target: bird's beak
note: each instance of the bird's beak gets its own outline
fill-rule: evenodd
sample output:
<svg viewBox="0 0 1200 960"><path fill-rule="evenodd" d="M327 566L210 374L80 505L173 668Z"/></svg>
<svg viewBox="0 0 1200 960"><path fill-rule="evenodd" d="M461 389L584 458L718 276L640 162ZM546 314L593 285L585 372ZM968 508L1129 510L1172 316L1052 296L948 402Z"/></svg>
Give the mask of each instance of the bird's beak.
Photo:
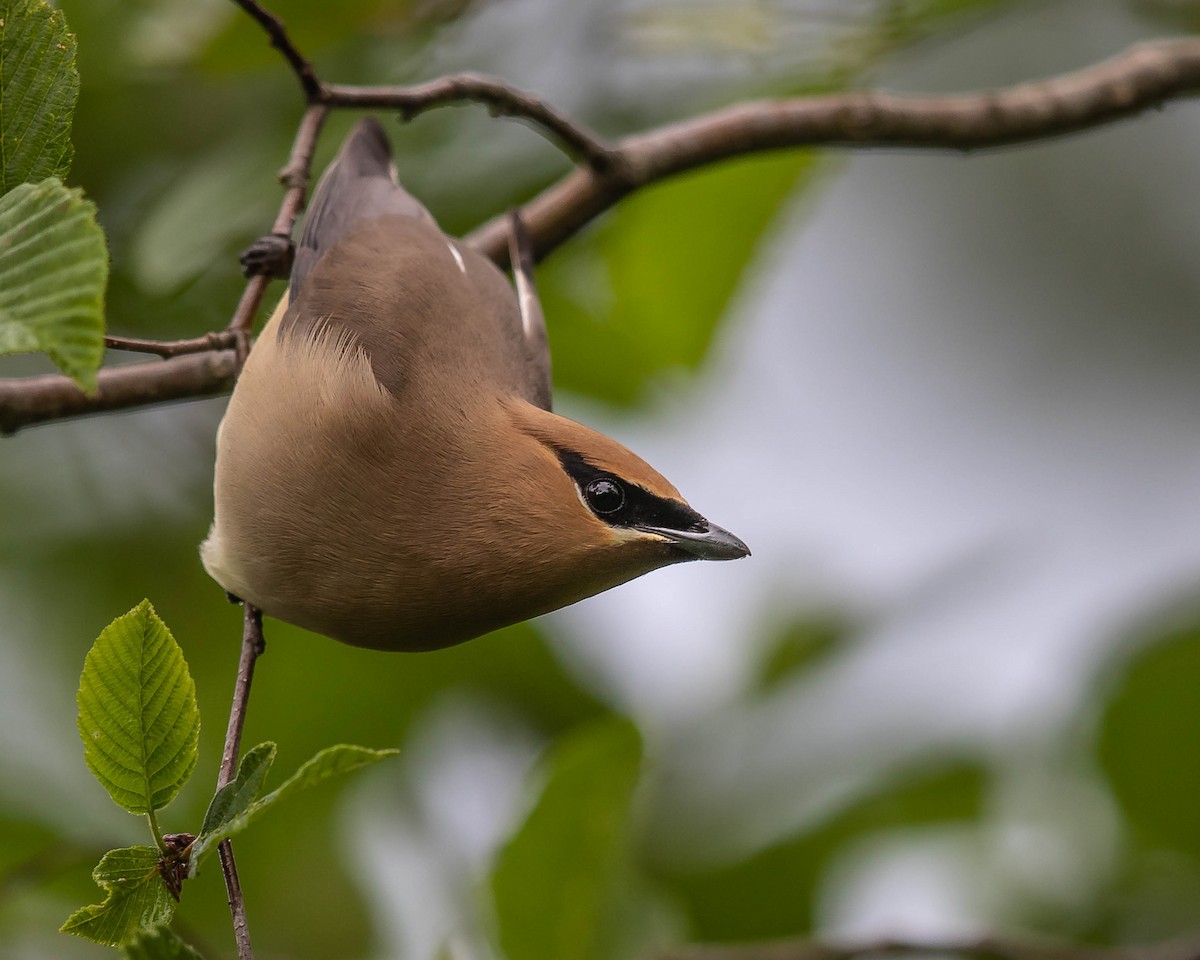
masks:
<svg viewBox="0 0 1200 960"><path fill-rule="evenodd" d="M700 559L711 560L730 560L742 558L750 555L750 549L742 540L730 532L708 521L702 530L680 530L662 527L646 526L637 526L639 530L659 536Z"/></svg>

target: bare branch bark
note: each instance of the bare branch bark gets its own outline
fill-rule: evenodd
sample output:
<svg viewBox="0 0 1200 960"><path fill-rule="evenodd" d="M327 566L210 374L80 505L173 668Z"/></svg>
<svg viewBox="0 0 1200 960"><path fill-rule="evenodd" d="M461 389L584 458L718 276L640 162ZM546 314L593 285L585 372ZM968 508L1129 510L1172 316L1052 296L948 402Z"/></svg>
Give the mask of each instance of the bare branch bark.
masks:
<svg viewBox="0 0 1200 960"><path fill-rule="evenodd" d="M602 212L633 191L670 176L736 156L785 148L822 146L858 149L903 148L967 151L1053 138L1119 120L1200 91L1200 40L1186 39L1141 43L1107 61L1076 72L1000 90L931 97L916 97L877 92L855 92L771 101L748 102L625 138L612 150L612 171L606 176L578 169L542 193L521 211L538 258L542 258ZM498 263L506 263L508 218L499 216L472 233L467 240Z"/></svg>
<svg viewBox="0 0 1200 960"><path fill-rule="evenodd" d="M260 25L266 33L272 46L279 50L298 79L306 101L311 104L320 100L324 91L323 85L318 78L312 65L299 51L292 42L282 21L263 7L255 0L233 0L240 7Z"/></svg>
<svg viewBox="0 0 1200 960"><path fill-rule="evenodd" d="M404 120L408 121L428 110L441 106L478 102L486 104L493 115L527 119L545 132L574 160L586 163L600 173L610 166L612 148L597 135L535 95L517 89L497 79L473 74L460 74L442 77L421 85L406 87L328 86L324 102L332 106L342 107L399 110Z"/></svg>
<svg viewBox="0 0 1200 960"><path fill-rule="evenodd" d="M89 397L65 376L49 375L20 379L0 380L0 435L9 435L26 426L61 419L215 395L231 390L239 366L236 352L232 350L187 354L169 360L107 368L99 372L97 393Z"/></svg>
<svg viewBox="0 0 1200 960"><path fill-rule="evenodd" d="M536 257L542 258L628 194L670 176L736 156L786 148L822 146L861 149L896 147L964 151L1048 139L1115 121L1200 92L1200 39L1177 39L1140 44L1107 61L1076 72L996 91L929 97L860 92L747 103L636 134L609 145L539 99L491 79L467 75L445 78L410 88L354 87L308 82L313 69L289 41L281 23L253 0L237 0L266 30L300 80L309 103L282 177L288 188L270 236L286 247L306 194L315 143L329 108L382 106L412 116L435 106L479 100L507 115L521 116L538 124L587 165L567 174L520 210ZM267 283L270 266L251 264L247 268L267 271L252 278L228 328L239 336L237 353L218 352L211 363L172 361L101 371L101 390L94 399L85 396L64 376L0 382L0 433L10 433L27 425L84 414L214 394L230 389ZM509 218L500 216L476 229L466 239L501 266L508 266Z"/></svg>
<svg viewBox="0 0 1200 960"><path fill-rule="evenodd" d="M273 234L288 237L304 206L314 152L319 135L329 111L329 107L322 104L314 104L307 109L299 125L287 163L278 174L278 179L288 189L272 229Z"/></svg>
<svg viewBox="0 0 1200 960"><path fill-rule="evenodd" d="M232 332L228 331L212 332L195 338L173 341L161 341L105 335L105 348L131 352L152 354L165 358L200 352L232 348L236 346L235 337Z"/></svg>
<svg viewBox="0 0 1200 960"><path fill-rule="evenodd" d="M256 662L265 650L261 611L246 602L244 608L242 644L231 710L217 783L218 790L235 778L241 741ZM231 841L226 839L217 846L226 885L239 960L254 960L249 933L244 900Z"/></svg>
<svg viewBox="0 0 1200 960"><path fill-rule="evenodd" d="M974 939L935 941L870 940L857 942L834 942L808 939L745 944L685 946L665 949L657 954L657 960L859 960L863 958L957 957L975 960L1193 960L1200 951L1200 943L1193 937L1140 946L1114 947L1072 944L1042 940L998 937L985 937Z"/></svg>

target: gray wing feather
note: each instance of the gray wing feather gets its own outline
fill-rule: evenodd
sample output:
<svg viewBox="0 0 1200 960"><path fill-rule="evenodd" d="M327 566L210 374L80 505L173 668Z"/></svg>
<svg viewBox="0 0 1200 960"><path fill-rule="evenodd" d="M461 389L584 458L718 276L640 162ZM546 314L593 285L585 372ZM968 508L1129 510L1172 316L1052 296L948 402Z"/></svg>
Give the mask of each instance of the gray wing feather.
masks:
<svg viewBox="0 0 1200 960"><path fill-rule="evenodd" d="M466 246L453 247L428 210L397 183L388 140L378 121L368 117L357 124L315 188L293 263L290 287L290 306L277 332L280 340L334 323L348 330L366 351L380 384L398 396L403 392L408 361L400 344L402 336L397 326L378 323L377 311L331 309L332 301L343 302L349 294L331 288L327 270L318 271L305 286L321 258L344 239L350 238L343 254L366 242L378 244L381 236L365 241L372 231L349 237L374 221L399 215L409 222L403 227L395 221L387 228L389 244L372 249L373 259L354 252L368 270L377 260L392 265L388 282L396 287L411 322L426 326L437 319L427 309L419 322L429 284L461 285L465 273L484 315L496 324L504 343L495 360L512 371L515 387L528 401L549 411L551 404L550 358L542 312L533 283L531 246L523 226L517 218L512 257L517 293L492 262ZM420 259L431 243L439 255ZM452 266L453 255L462 269Z"/></svg>
<svg viewBox="0 0 1200 960"><path fill-rule="evenodd" d="M387 215L398 214L437 224L424 206L400 186L396 180L389 142L381 126L374 118L368 117L358 123L318 183L306 216L290 279L292 300L297 297L305 280L320 256L350 230L366 221Z"/></svg>
<svg viewBox="0 0 1200 960"><path fill-rule="evenodd" d="M523 221L515 209L510 216L510 257L517 294L526 359L526 385L530 401L550 412L552 406L551 365L549 347L544 315L534 282L532 245Z"/></svg>

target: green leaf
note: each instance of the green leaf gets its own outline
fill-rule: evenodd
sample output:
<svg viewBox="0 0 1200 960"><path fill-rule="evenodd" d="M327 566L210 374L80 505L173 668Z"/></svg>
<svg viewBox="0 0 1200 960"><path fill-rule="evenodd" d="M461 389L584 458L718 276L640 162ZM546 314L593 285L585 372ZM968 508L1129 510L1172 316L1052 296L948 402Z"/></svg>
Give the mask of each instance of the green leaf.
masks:
<svg viewBox="0 0 1200 960"><path fill-rule="evenodd" d="M95 207L77 190L69 189L54 178L35 184L23 184L0 198L0 354L43 351L85 390L94 390L103 352L103 304L109 269L104 233L95 220Z"/></svg>
<svg viewBox="0 0 1200 960"><path fill-rule="evenodd" d="M814 171L815 159L808 151L734 160L670 179L627 198L608 219L547 261L538 274L538 285L551 326L556 386L624 403L636 403L651 380L670 369L693 370L703 361L718 325L779 210L798 185Z"/></svg>
<svg viewBox="0 0 1200 960"><path fill-rule="evenodd" d="M370 764L397 754L395 749L375 750L358 746L341 744L324 749L300 767L294 775L269 794L245 807L241 812L222 821L219 826L197 838L192 848L191 863L194 870L211 849L245 829L250 823L273 805L299 791L318 784L330 778ZM274 744L261 744L255 750L269 747L273 758ZM256 768L265 761L261 753L255 760ZM256 771L251 769L248 773L247 781Z"/></svg>
<svg viewBox="0 0 1200 960"><path fill-rule="evenodd" d="M589 960L603 955L604 938L613 932L608 922L618 905L620 867L626 862L630 803L641 761L641 744L636 729L625 720L609 719L566 737L555 746L547 760L548 776L542 794L521 828L500 853L491 881L502 953L511 960Z"/></svg>
<svg viewBox="0 0 1200 960"><path fill-rule="evenodd" d="M199 952L184 942L167 927L163 925L159 925L139 931L129 942L123 945L122 952L126 960L203 960Z"/></svg>
<svg viewBox="0 0 1200 960"><path fill-rule="evenodd" d="M0 0L0 195L21 184L66 175L74 152L70 139L72 118L79 90L79 77L75 66L76 38L68 31L64 15L44 0Z"/></svg>
<svg viewBox="0 0 1200 960"><path fill-rule="evenodd" d="M78 695L78 726L89 768L118 804L136 815L159 810L173 799L195 768L200 721L193 682L180 648L147 599L127 614L114 620L101 634L86 657Z"/></svg>
<svg viewBox="0 0 1200 960"><path fill-rule="evenodd" d="M104 856L93 872L93 879L108 895L102 904L83 907L73 913L62 926L61 930L99 943L118 946L130 940L139 929L169 921L174 912L176 903L159 874L158 867L160 853L155 847L135 846L111 851Z"/></svg>
<svg viewBox="0 0 1200 960"><path fill-rule="evenodd" d="M276 755L276 745L269 741L254 746L241 760L235 778L216 792L206 812L200 832L201 836L212 833L245 811L248 806L257 799Z"/></svg>

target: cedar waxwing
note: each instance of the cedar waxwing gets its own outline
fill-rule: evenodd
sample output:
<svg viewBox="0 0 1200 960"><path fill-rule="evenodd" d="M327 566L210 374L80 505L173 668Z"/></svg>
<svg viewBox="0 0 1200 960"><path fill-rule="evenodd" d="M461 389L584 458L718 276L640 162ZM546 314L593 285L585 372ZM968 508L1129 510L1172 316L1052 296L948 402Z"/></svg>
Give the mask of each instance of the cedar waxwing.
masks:
<svg viewBox="0 0 1200 960"><path fill-rule="evenodd" d="M549 357L544 324L531 281L529 251L520 243L513 250L516 291L490 260L442 232L427 210L397 184L387 139L377 121L365 119L356 126L315 190L285 295L249 355L217 435L214 523L201 551L206 570L229 593L280 619L353 645L390 650L423 650L447 646L578 601L668 564L694 559L731 560L749 554L745 543L695 512L670 483L640 458L602 434L551 412Z"/></svg>

